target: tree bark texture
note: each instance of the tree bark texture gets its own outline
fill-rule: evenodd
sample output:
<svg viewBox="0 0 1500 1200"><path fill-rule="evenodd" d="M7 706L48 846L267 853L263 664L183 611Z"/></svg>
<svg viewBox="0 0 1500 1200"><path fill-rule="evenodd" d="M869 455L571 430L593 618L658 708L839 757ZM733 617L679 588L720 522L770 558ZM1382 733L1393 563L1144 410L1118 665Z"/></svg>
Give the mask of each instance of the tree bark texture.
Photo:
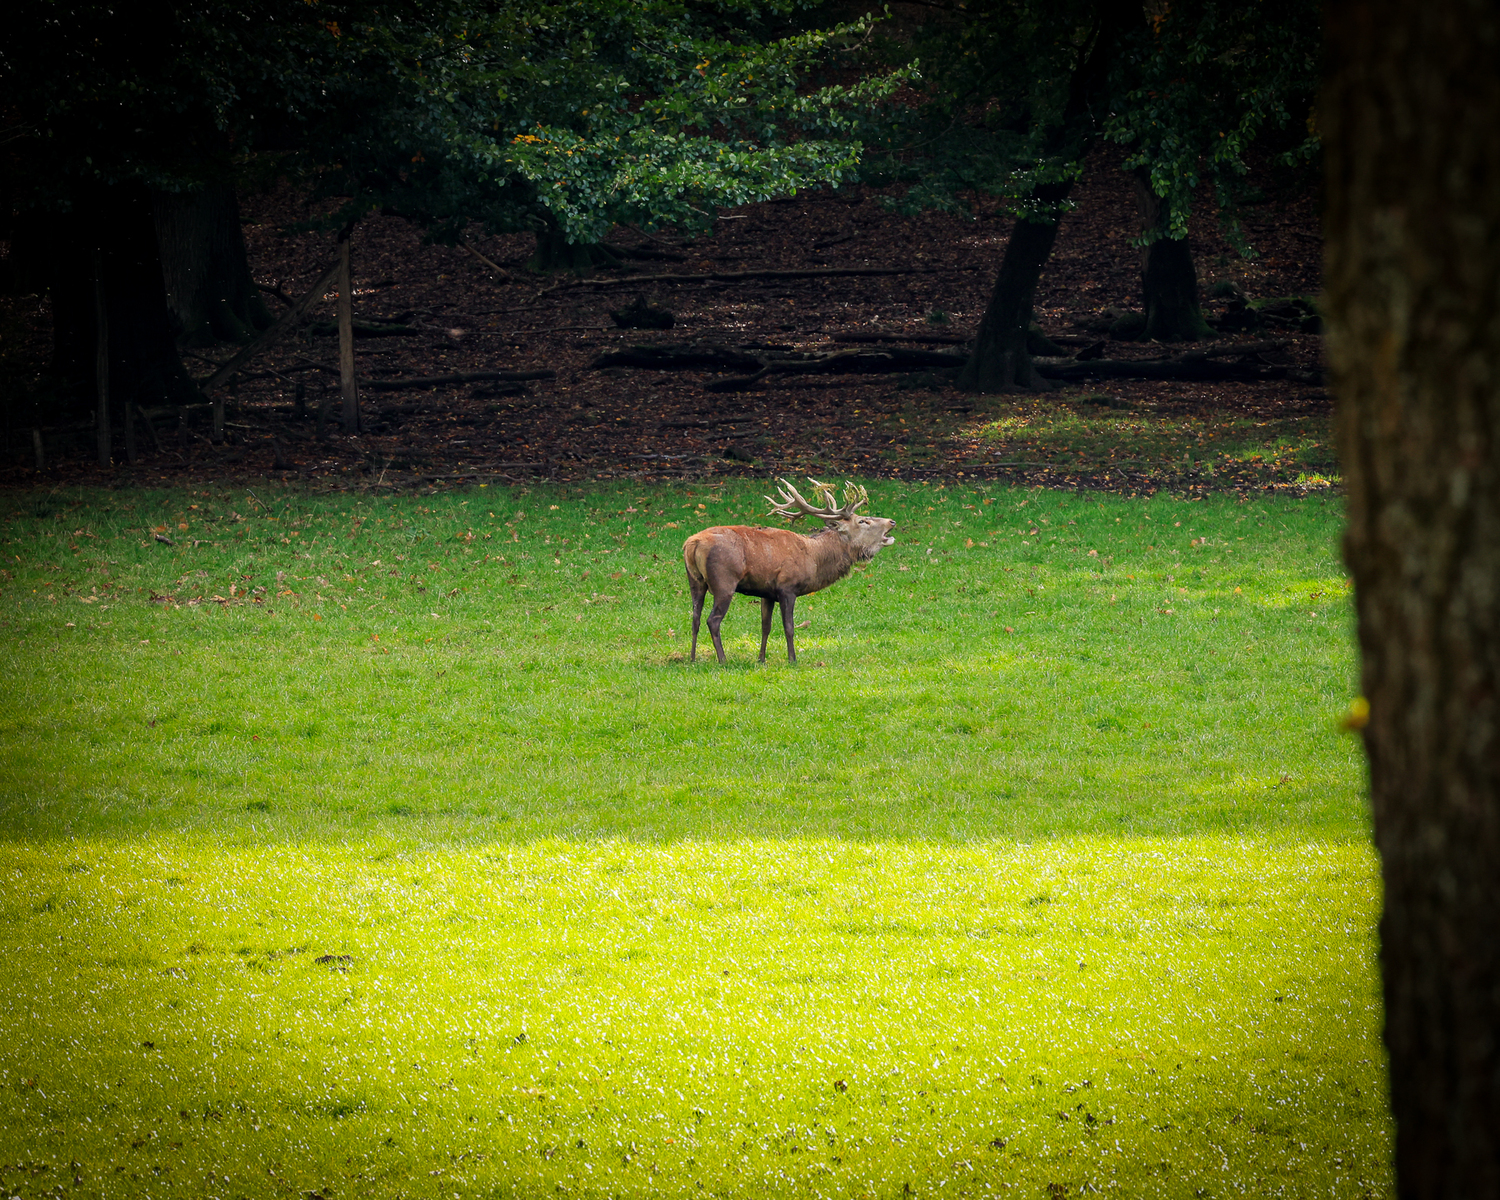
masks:
<svg viewBox="0 0 1500 1200"><path fill-rule="evenodd" d="M1034 370L1026 343L1036 288L1057 236L1057 222L1017 221L1010 236L992 296L976 333L973 349L958 378L957 386L966 391L984 393L1049 390L1052 386ZM1070 182L1044 185L1037 190L1038 199L1052 204L1065 200L1071 189Z"/></svg>
<svg viewBox="0 0 1500 1200"><path fill-rule="evenodd" d="M1486 0L1435 0L1415 6L1391 0L1333 0L1327 7L1328 73L1319 112L1327 159L1327 297L1332 318L1329 343L1349 508L1346 555L1356 586L1372 808L1384 886L1381 949L1399 1197L1410 1200L1500 1195L1500 10Z"/></svg>
<svg viewBox="0 0 1500 1200"><path fill-rule="evenodd" d="M1162 230L1164 201L1152 189L1148 169L1140 168L1133 172L1134 189L1143 236L1155 236L1155 240L1141 248L1141 284L1146 325L1144 338L1167 341L1199 339L1213 336L1213 331L1202 317L1198 296L1198 279L1187 240L1167 237Z"/></svg>
<svg viewBox="0 0 1500 1200"><path fill-rule="evenodd" d="M153 192L153 209L169 312L182 345L203 346L225 341L245 342L274 321L250 275L236 196L231 183L212 183L197 192Z"/></svg>
<svg viewBox="0 0 1500 1200"><path fill-rule="evenodd" d="M53 370L59 381L64 406L74 411L95 407L98 385L95 251L100 256L109 350L109 391L112 414L120 415L128 403L141 407L188 404L201 400L178 355L169 319L149 196L144 188L121 184L82 198L53 226L57 232L49 283L54 319ZM111 422L123 429L122 419Z"/></svg>

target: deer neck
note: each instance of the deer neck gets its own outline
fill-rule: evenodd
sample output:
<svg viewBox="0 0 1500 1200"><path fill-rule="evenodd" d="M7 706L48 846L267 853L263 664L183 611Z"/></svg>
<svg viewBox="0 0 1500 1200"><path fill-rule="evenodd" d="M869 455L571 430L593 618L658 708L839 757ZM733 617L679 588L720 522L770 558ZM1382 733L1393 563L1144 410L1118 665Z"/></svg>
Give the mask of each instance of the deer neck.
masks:
<svg viewBox="0 0 1500 1200"><path fill-rule="evenodd" d="M806 538L812 547L816 568L813 591L820 590L841 579L849 573L857 558L856 552L850 542L835 530L829 529Z"/></svg>

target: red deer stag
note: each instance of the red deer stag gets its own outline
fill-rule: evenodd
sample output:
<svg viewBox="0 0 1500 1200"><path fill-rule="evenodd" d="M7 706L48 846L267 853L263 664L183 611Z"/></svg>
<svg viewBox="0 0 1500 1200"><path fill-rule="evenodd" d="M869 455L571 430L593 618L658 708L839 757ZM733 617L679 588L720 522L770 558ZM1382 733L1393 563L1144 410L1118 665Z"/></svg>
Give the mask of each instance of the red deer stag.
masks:
<svg viewBox="0 0 1500 1200"><path fill-rule="evenodd" d="M807 515L824 521L824 529L807 536L785 529L724 525L703 530L686 540L683 550L693 605L692 661L696 661L696 646L705 595L711 591L715 599L707 623L720 665L727 662L719 629L736 592L761 599L762 635L759 661L765 661L774 605L780 603L789 661L795 664L794 609L796 597L817 592L847 575L856 562L870 561L882 547L893 544L894 520L857 515L856 509L868 502L866 490L846 481L843 506L835 504L833 486L810 479L824 507L817 508L799 495L789 482L782 478L780 500L765 497L772 505L772 514L795 520Z"/></svg>

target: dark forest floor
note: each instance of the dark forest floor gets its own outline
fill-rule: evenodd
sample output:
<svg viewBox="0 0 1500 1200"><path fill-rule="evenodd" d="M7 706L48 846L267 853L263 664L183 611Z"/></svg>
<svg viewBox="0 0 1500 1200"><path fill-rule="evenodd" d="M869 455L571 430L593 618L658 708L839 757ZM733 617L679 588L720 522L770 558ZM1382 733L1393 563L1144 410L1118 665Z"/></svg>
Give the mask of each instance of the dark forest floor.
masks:
<svg viewBox="0 0 1500 1200"><path fill-rule="evenodd" d="M1302 491L1336 485L1326 390L1289 380L1210 384L1111 380L1030 397L961 394L943 371L894 376L774 376L745 392L707 393L708 372L591 368L599 354L628 346L686 343L828 351L853 334L933 349L971 334L981 317L1009 231L1009 222L983 207L972 220L944 214L898 217L868 188L854 187L726 211L711 234L693 241L620 229L611 241L673 256L582 279L529 274L530 236L474 238L474 245L509 275L506 280L466 250L423 244L420 233L397 217L370 217L353 234L356 321L403 320L414 334L357 339L359 376L374 381L457 372L554 370L555 378L516 384L485 382L363 394L364 433L316 438L313 414L323 397L338 407L337 339L303 331L247 366L230 407L225 445L163 429L160 452L145 433L139 463L107 473L91 463L85 435L37 473L26 431L12 430L0 475L2 484L206 481L271 477L346 486L398 487L540 477L564 480L803 473L912 478L999 478L1034 484L1133 491L1269 488ZM1095 154L1042 281L1036 311L1046 333L1082 346L1109 306L1138 309L1138 253L1128 245L1136 222L1129 182L1109 148ZM1242 261L1221 238L1207 205L1190 240L1206 297L1212 282L1232 278L1255 300L1318 293L1321 250L1315 196L1307 177L1259 172L1264 198L1246 222L1260 258ZM284 189L243 201L255 278L297 296L333 261L332 235L280 232L310 214L305 201ZM664 273L889 267L889 275L685 282L650 278ZM661 331L617 330L608 315L638 295L675 313L675 327ZM8 302L12 330L19 319L38 366L48 330L44 302ZM1288 344L1276 360L1307 369L1320 364L1319 336L1275 330ZM1189 347L1111 342L1110 358L1157 358ZM234 347L187 358L203 377ZM313 320L332 321L334 303L324 300ZM298 382L305 388L306 414L293 405Z"/></svg>

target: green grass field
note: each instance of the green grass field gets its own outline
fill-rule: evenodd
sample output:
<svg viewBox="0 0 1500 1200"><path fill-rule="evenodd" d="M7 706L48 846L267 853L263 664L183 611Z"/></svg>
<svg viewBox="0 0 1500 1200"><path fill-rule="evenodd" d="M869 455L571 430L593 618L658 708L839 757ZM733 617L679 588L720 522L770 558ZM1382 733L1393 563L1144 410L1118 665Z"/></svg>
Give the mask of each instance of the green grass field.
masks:
<svg viewBox="0 0 1500 1200"><path fill-rule="evenodd" d="M486 489L419 497L220 490L0 496L0 1196L518 1196L1388 1196L1392 1192L1373 936L1378 894L1357 743L1336 727L1355 689L1347 584L1337 561L1338 500L1178 499L873 483L873 511L898 519L897 544L833 589L798 604L799 665L757 664L758 606L740 598L724 624L730 667L690 663L681 539L707 524L756 521L764 506L747 485Z"/></svg>

